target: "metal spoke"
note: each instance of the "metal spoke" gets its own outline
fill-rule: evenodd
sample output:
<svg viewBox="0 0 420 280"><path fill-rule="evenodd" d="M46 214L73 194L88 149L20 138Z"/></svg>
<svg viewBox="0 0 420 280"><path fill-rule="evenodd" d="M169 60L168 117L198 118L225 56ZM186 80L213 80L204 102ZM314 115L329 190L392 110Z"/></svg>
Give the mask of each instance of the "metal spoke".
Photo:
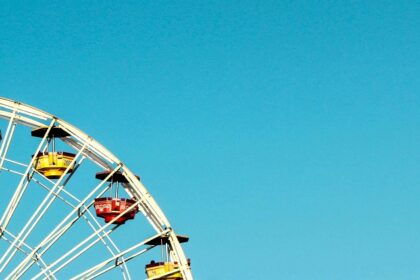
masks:
<svg viewBox="0 0 420 280"><path fill-rule="evenodd" d="M50 269L55 266L61 261L74 252L86 244L97 235L98 232L103 232L109 227L117 220L121 217L127 213L131 211L136 207L138 206L139 202L139 201L133 204L124 211L115 217L95 232L89 236L81 242L75 246L65 254L48 266L47 268ZM89 246L89 248L95 244L91 244L96 243L100 239L96 239L89 245L85 247L82 247L85 249L83 249L77 253L77 257L84 253L86 248L87 247ZM118 227L120 225L117 225L112 229L104 234L104 236L108 235ZM63 267L61 265L58 270L57 268L53 271L54 273L58 271ZM39 277L39 274L35 277L35 278ZM68 262L65 263L68 264Z"/></svg>
<svg viewBox="0 0 420 280"><path fill-rule="evenodd" d="M0 221L0 229L5 230L9 222L26 189L28 185L33 172L31 172L31 167L35 161L35 155L31 160L31 161L28 165L26 170L12 198L9 203L9 204ZM46 140L47 136L53 125L55 120L53 119L50 124L45 134L37 148L34 155L38 154ZM5 255L0 260L0 264L3 262ZM0 273L2 270L0 267Z"/></svg>
<svg viewBox="0 0 420 280"><path fill-rule="evenodd" d="M72 279L79 279L92 276L94 273L108 264L112 262L115 262L111 269L116 267L122 264L124 262L117 260L120 258L127 254L128 254L134 251L148 242L160 236L163 236L169 232L169 230L167 230L162 233L159 233L129 248L110 258L105 260L81 273L73 277ZM146 248L128 257L125 261L126 261L130 260L136 256L137 256L146 252L156 246L153 245Z"/></svg>
<svg viewBox="0 0 420 280"><path fill-rule="evenodd" d="M45 214L57 197L52 194L57 190L58 195L68 181L71 175L71 173L62 185L61 182L70 169L75 163L78 157L81 155L82 149L78 153L73 160L68 166L62 175L57 181L53 187L38 207L21 231L18 236L19 242L18 247L22 244L20 243L26 240L26 239L41 219ZM8 250L3 255L0 260L0 264L3 266L0 268L0 272L4 270L15 254L17 252L14 248L15 242L13 246L9 246ZM79 163L79 166L82 160L83 162L83 157Z"/></svg>
<svg viewBox="0 0 420 280"><path fill-rule="evenodd" d="M91 191L84 199L80 201L80 203L57 225L55 229L50 232L35 248L36 251L38 251L42 248L44 249L38 254L42 255L71 227L81 216L82 208L85 204L103 185L112 175L120 169L120 166L117 166L114 170ZM23 261L19 264L17 268L19 269L23 267L32 260L29 256ZM74 214L78 215L74 218Z"/></svg>
<svg viewBox="0 0 420 280"><path fill-rule="evenodd" d="M17 237L8 231L6 230L2 236L1 238L5 240L7 243L12 244L13 244ZM40 268L40 269L44 269L48 266L47 265L43 260L41 257L36 254L32 257L34 261ZM28 256L29 254L29 252L24 249L25 248L20 247L16 247L18 250ZM22 242L23 247L25 247L27 250L32 251L33 249L28 245L26 243ZM44 274L49 278L48 273L48 271L47 270ZM9 238L7 237L6 236L6 235L10 237ZM53 278L55 278L54 275Z"/></svg>
<svg viewBox="0 0 420 280"><path fill-rule="evenodd" d="M16 115L16 111L13 111L12 117L10 118L6 132L2 143L0 149L0 168L2 167L12 139L16 125L16 124L14 121Z"/></svg>
<svg viewBox="0 0 420 280"><path fill-rule="evenodd" d="M155 249L158 244L147 242L154 238L165 238L167 253L166 262L177 262L176 269L149 279L157 279L176 273L186 280L193 279L189 265L173 229L162 210L143 184L122 162L103 146L78 128L48 113L22 103L0 97L0 125L5 126L3 138L0 144L0 170L8 188L4 188L6 200L0 202L4 207L0 220L0 242L3 242L0 253L0 278L8 280L15 279L57 279L59 275L76 275L71 279L92 279L119 269L123 279L131 279L129 268L133 260ZM60 171L60 177L54 178L40 169L36 169L35 162L39 153L48 150L51 135L56 136L65 147L77 152ZM118 182L126 194L120 197L135 201L122 208L102 215L93 206L97 198L103 198L113 185L115 178L124 178ZM140 212L145 218L130 223L141 221L149 226L148 230L153 230L157 234L145 240L138 235L134 240L123 240L125 235L114 234L115 230L122 231L134 228L120 225L117 221L134 218L129 215L130 211ZM41 136L31 160L23 163L16 159L21 158L13 154L13 159L8 155L24 149L19 149L24 140L20 127L37 129L37 137ZM96 185L90 185L87 189L73 188L73 184L77 186L80 180L84 180L95 167L108 174ZM85 262L88 252L94 254L105 249L106 255L98 254L99 259ZM111 196L113 202L119 200L118 187ZM74 271L80 264L84 265L85 271ZM14 187L11 194L7 195L10 187ZM33 211L29 206L35 203ZM104 225L103 218L107 221Z"/></svg>

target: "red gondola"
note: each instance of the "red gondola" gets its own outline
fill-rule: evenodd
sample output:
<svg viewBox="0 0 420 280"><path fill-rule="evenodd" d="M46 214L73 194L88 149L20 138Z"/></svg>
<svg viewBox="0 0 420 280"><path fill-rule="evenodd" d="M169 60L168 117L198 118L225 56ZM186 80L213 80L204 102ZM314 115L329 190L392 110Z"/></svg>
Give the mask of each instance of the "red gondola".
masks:
<svg viewBox="0 0 420 280"><path fill-rule="evenodd" d="M108 180L111 184L111 188L115 187L115 197L102 197L94 199L94 205L97 217L105 218L104 219L106 223L110 222L114 220L112 223L117 225L124 224L128 220L133 219L138 211L138 207L133 207L131 210L127 211L136 201L134 199L122 198L118 198L118 187L120 183L128 183L127 179L119 172L115 172ZM100 172L96 174L96 178L103 180L112 172L110 171L106 171L104 172ZM112 186L115 182L118 186ZM115 220L114 219L120 215L121 216ZM125 213L122 215L120 214Z"/></svg>
<svg viewBox="0 0 420 280"><path fill-rule="evenodd" d="M96 198L94 204L97 216L105 219L106 224L111 221L135 203L134 199L117 198L107 197L100 198ZM113 222L113 224L123 224L130 219L134 219L135 215L137 211L133 209L120 217Z"/></svg>

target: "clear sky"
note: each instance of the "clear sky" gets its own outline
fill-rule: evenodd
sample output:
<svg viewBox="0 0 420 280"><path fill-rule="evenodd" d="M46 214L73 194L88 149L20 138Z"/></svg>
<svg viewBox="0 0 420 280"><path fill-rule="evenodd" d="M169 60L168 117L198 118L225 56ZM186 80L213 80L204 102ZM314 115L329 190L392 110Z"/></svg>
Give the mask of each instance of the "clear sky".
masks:
<svg viewBox="0 0 420 280"><path fill-rule="evenodd" d="M245 1L1 1L0 13L0 95L39 107L74 124L102 143L140 176L179 233L191 235L191 242L185 246L197 279L420 279L420 241L420 129L420 4L415 1Z"/></svg>

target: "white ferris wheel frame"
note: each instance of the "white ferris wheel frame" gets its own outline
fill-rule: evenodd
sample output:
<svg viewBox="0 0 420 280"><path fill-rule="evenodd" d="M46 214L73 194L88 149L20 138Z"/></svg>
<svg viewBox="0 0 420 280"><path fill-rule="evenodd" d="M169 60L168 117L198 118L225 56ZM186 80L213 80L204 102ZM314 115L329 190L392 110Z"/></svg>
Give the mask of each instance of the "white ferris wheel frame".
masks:
<svg viewBox="0 0 420 280"><path fill-rule="evenodd" d="M78 152L73 161L75 169L87 158L105 170L112 170L105 179L94 188L89 195L82 200L74 198L78 205L72 205L73 209L61 223L54 228L48 236L36 247L30 247L25 240L56 198L60 198L60 192L72 196L64 187L69 179L71 174L66 179L64 175L70 171L68 166L63 175L56 182L52 182L52 188L47 188L49 192L41 204L22 230L17 234L13 234L6 229L21 199L26 187L33 178L33 174L37 171L32 168L35 158L34 156L27 165L16 162L27 169L23 173L19 173L22 177L9 204L0 219L0 238L6 240L10 245L9 249L0 258L0 275L17 251L25 251L27 256L5 279L16 279L20 277L34 264L40 267L41 272L33 278L56 279L55 274L72 261L98 242L108 241L112 256L75 276L71 279L91 279L117 267L124 267L128 261L150 250L153 246L141 249L148 241L161 237L165 237L170 247L170 260L179 263L176 272L181 273L184 280L192 280L193 278L188 261L173 229L166 216L142 183L117 157L90 136L71 124L53 115L31 106L12 100L0 97L0 118L9 121L0 146L0 171L5 170L4 163L11 160L6 157L17 124L26 126L31 128L48 127L47 131L38 146L34 154L38 154L44 145L49 131L53 126L59 127L71 136L61 139L68 145ZM84 214L92 216L88 209L91 205L91 196L103 187L104 183L117 171L122 173L128 182L125 186L126 191L135 199L135 203L112 220L104 225L100 225L94 218L87 223L97 223L91 225L93 233L56 261L48 264L43 261L42 256L71 226L78 219L82 217L86 219ZM108 235L114 230L112 223L126 213L136 208L144 215L157 234L123 251L119 251ZM123 274L125 279L130 279L130 275ZM166 275L161 275L150 279L158 279ZM17 171L7 170L13 172Z"/></svg>

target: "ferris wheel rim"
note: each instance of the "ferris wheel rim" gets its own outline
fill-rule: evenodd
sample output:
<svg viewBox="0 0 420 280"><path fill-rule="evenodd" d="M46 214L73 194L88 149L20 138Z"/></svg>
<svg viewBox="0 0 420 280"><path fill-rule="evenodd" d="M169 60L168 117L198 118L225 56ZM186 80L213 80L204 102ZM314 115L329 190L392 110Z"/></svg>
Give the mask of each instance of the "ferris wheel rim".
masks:
<svg viewBox="0 0 420 280"><path fill-rule="evenodd" d="M56 116L38 108L21 102L2 97L0 97L0 118L11 120L13 118L16 123L33 128L39 127L44 123L34 120L33 118L39 119L45 121L51 120L51 125L56 125L60 127L76 139L76 141L67 143L69 145L83 145L87 146L92 154L90 154L92 160L105 169L111 169L112 164L116 165L131 185L132 189L130 194L140 202L145 203L148 213L147 219L158 234L167 236L169 242L173 249L173 253L179 264L179 270L185 280L193 279L186 257L177 236L163 211L143 184L133 172L120 160L116 156L100 143L92 137L80 129L66 121ZM1 111L2 107L11 112Z"/></svg>

